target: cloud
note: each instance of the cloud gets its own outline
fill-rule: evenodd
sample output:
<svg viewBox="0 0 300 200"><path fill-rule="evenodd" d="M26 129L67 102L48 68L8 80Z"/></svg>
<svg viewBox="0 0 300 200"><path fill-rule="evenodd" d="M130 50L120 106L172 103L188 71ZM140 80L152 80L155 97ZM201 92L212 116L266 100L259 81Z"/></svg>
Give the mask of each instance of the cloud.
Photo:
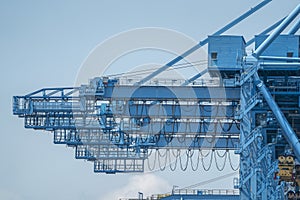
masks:
<svg viewBox="0 0 300 200"><path fill-rule="evenodd" d="M153 194L156 194L165 193L171 190L171 185L165 180L153 174L145 174L141 175L135 175L129 178L128 183L123 187L116 190L109 194L105 195L99 200L118 200L121 198L126 198L132 197L136 198L138 196L138 192L142 192L144 194L144 198Z"/></svg>

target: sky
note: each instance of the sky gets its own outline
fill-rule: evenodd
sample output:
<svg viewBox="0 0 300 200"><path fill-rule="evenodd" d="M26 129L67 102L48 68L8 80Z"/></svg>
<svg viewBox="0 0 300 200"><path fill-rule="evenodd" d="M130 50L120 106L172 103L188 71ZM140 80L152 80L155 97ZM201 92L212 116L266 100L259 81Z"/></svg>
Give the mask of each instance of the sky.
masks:
<svg viewBox="0 0 300 200"><path fill-rule="evenodd" d="M229 0L225 1L217 0L193 0L187 1L173 0L157 1L159 0L145 1L136 0L120 1L113 0L107 1L72 1L40 1L36 0L22 1L12 0L8 1L0 0L0 74L1 78L0 131L1 136L0 147L1 156L0 167L0 199L7 200L50 200L54 199L63 200L101 200L136 195L140 191L146 194L170 192L173 186L184 187L232 172L227 164L224 172L218 172L214 166L208 173L201 169L195 173L190 170L173 172L169 170L142 174L124 174L110 175L93 173L93 164L82 160L74 160L74 150L63 145L53 145L51 133L24 129L24 121L12 115L12 95L23 95L44 87L54 87L73 86L78 83L78 76L95 49L116 36L128 31L152 27L178 33L187 37L190 43L201 40L261 1L255 0ZM247 40L286 15L298 4L300 0L275 0L248 19L226 33L228 34L243 35ZM144 64L154 63L160 65L172 60L174 52L156 52L154 57L150 51L145 51L142 56L137 53L123 57L115 62L113 70L109 73L119 73ZM202 186L206 188L231 188L233 176L216 183ZM109 47L97 55L106 57L127 42L134 43L134 37L117 46ZM107 65L98 62L99 72L91 76L99 76ZM87 84L89 76L79 80ZM176 47L176 40L172 45ZM138 34L136 40L141 38Z"/></svg>

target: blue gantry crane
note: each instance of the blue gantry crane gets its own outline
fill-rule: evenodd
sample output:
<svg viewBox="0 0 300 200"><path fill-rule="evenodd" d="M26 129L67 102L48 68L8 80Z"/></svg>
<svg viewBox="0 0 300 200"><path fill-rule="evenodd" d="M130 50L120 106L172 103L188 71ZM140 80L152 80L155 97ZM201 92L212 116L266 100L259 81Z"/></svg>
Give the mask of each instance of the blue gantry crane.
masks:
<svg viewBox="0 0 300 200"><path fill-rule="evenodd" d="M300 184L300 146L298 137L300 132L300 35L295 35L300 26L299 14L300 4L288 15L248 41L239 35L221 35L226 31L240 22L270 2L272 0L265 0L251 9L173 60L134 84L122 81L120 77L95 77L87 84L79 87L59 88L44 88L24 96L13 96L13 113L24 119L26 128L53 132L54 144L64 144L75 148L75 158L88 160L94 162L94 172L111 174L122 173L143 172L151 155L162 171L168 166L174 171L177 165L183 170L187 169L189 162L192 169L196 171L201 161L205 170L209 170L211 163L207 166L203 162L203 158L210 157L210 161L226 157L223 164L215 164L220 171L224 169L226 158L234 170L239 170L239 199L271 199L300 198L299 188ZM170 83L150 82L154 77L183 60L187 56L207 44L208 46L208 65L206 69L181 83L174 81ZM235 169L231 157L234 151L240 158L239 169ZM213 78L208 81L204 80L198 81L201 76L207 73ZM254 43L254 51L247 54L246 48ZM148 168L152 170L155 166L148 162ZM289 29L285 35L283 32L290 25Z"/></svg>

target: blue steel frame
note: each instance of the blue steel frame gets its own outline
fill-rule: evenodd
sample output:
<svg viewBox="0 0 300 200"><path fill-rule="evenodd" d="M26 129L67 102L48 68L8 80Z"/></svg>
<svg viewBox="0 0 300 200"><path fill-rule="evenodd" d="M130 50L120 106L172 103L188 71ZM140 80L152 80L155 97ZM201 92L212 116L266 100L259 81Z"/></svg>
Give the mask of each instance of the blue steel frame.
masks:
<svg viewBox="0 0 300 200"><path fill-rule="evenodd" d="M53 132L55 144L65 144L75 148L75 158L88 160L94 162L94 171L108 173L143 172L145 159L149 157L149 149L185 149L189 150L206 149L215 149L235 150L240 156L240 199L283 199L282 185L278 185L278 180L273 178L277 169L276 154L276 142L268 142L268 129L275 130L277 136L282 133L296 157L300 162L300 144L293 128L283 112L299 110L300 79L296 79L297 86L296 90L283 90L275 84L275 89L268 90L272 88L268 80L268 76L262 75L278 71L293 73L299 70L299 58L293 58L270 56L260 56L263 52L297 16L300 11L300 5L286 17L262 32L267 33L277 27L255 51L251 62L245 61L241 74L237 74L234 87L224 87L220 85L216 87L198 86L187 86L193 81L199 78L206 70L194 76L180 86L140 86L169 67L178 62L208 42L207 38L133 86L120 85L118 79L108 79L104 77L95 78L89 84L78 87L60 88L45 88L24 96L13 96L13 114L24 118L25 128L40 129ZM271 1L265 0L212 35L220 35ZM275 101L272 96L282 96L286 95L298 102ZM290 29L289 34L295 34L299 27L299 21ZM264 124L264 120L255 120L262 116L267 116L266 120L269 124ZM255 40L249 40L246 45L250 45ZM224 97L220 97L219 93L224 93ZM278 63L266 62L276 60ZM281 141L280 145L285 144Z"/></svg>

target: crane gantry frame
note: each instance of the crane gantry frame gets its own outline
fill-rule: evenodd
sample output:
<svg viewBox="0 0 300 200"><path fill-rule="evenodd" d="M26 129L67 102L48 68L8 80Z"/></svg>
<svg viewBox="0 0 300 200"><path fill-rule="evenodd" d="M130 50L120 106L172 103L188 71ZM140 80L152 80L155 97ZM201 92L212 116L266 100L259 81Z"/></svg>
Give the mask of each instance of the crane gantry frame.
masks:
<svg viewBox="0 0 300 200"><path fill-rule="evenodd" d="M300 161L300 144L296 133L299 127L297 123L290 125L298 117L300 93L299 46L298 51L291 55L273 55L271 50L267 51L277 41L287 36L281 34L284 29L294 21L300 11L300 4L286 17L275 23L264 31L257 37L247 42L240 36L228 36L220 35L270 2L272 0L265 0L190 49L135 84L122 84L118 78L98 77L91 80L89 84L78 87L56 88L45 88L24 96L13 96L13 113L25 119L25 128L50 131L54 133L54 144L65 144L75 148L75 158L84 159L94 162L94 172L114 173L143 172L145 166L144 161L149 157L151 150L165 149L168 155L171 151L176 159L181 155L175 152L179 149L185 149L188 153L197 150L224 150L228 152L233 150L240 155L240 179L239 186L241 199L284 199L284 183L273 177L278 169L277 155L286 151L288 144L296 158ZM207 69L192 77L180 85L151 85L148 81L206 44L213 46L215 37L224 41L229 39L240 44L239 58L234 58L236 66L215 58L209 57L209 65ZM204 81L200 86L193 82L207 72L214 76L219 76L220 80L217 84L210 85ZM300 27L299 19L288 32L288 37L299 41L299 36L294 35ZM255 51L250 55L246 55L245 48L255 42ZM217 47L226 48L223 43L216 43ZM225 84L225 79L232 80L233 84ZM289 98L290 103L285 102L284 98ZM208 51L216 56L218 52ZM260 36L264 37L259 44ZM270 36L266 34L273 30Z"/></svg>

